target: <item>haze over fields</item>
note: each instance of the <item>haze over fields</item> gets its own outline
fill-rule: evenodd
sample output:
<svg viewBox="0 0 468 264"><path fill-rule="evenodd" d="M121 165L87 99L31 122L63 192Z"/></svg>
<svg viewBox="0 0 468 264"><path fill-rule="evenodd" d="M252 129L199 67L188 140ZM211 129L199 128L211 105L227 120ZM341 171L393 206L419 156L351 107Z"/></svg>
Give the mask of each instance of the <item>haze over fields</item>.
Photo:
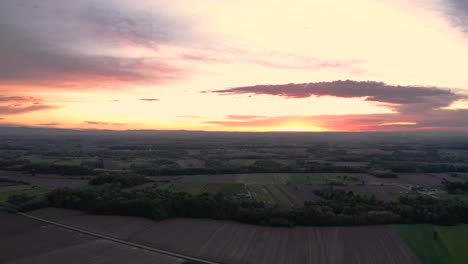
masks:
<svg viewBox="0 0 468 264"><path fill-rule="evenodd" d="M465 75L468 64L468 7L465 0L430 0L408 1L383 0L323 1L294 0L290 1L270 0L202 0L198 1L146 0L124 1L2 0L0 8L0 125L90 129L94 128L119 130L134 129L236 131L342 131L421 130L466 130L468 126L468 80Z"/></svg>

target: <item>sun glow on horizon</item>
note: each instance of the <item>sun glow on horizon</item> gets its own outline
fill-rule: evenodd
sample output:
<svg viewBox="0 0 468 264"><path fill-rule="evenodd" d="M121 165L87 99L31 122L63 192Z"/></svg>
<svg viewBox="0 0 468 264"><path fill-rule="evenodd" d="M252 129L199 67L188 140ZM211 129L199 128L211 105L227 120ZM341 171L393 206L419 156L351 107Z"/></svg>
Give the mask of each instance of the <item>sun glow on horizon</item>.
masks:
<svg viewBox="0 0 468 264"><path fill-rule="evenodd" d="M290 132L320 132L327 131L326 129L308 124L307 123L295 122L291 122L293 123L288 123L284 125L274 128L273 127L273 131Z"/></svg>

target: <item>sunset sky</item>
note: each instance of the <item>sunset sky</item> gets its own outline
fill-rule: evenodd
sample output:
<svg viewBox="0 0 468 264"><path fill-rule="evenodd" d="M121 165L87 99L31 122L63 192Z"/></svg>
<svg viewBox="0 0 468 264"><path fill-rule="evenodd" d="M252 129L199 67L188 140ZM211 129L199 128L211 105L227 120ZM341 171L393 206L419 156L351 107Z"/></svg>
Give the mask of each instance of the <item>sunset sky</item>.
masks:
<svg viewBox="0 0 468 264"><path fill-rule="evenodd" d="M458 0L237 0L0 0L0 125L88 129L135 129L241 131L372 131L415 130L468 130L468 0Z"/></svg>

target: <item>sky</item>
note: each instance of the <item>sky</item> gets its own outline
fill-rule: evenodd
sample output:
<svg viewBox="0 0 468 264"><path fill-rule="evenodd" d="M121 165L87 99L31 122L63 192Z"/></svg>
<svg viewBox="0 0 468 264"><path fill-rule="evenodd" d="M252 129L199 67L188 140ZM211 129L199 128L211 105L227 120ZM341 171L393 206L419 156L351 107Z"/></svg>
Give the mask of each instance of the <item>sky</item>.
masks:
<svg viewBox="0 0 468 264"><path fill-rule="evenodd" d="M411 130L468 130L468 0L330 0L324 1L302 0L111 0L1 0L0 5L0 125L86 129L111 129L118 130L137 129L235 131L388 131Z"/></svg>

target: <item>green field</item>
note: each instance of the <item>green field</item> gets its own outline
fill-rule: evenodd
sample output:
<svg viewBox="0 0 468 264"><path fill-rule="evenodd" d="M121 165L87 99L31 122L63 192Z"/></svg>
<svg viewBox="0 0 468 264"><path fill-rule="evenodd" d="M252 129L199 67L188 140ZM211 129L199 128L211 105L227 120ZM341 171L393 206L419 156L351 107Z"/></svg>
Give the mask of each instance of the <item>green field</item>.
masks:
<svg viewBox="0 0 468 264"><path fill-rule="evenodd" d="M33 196L41 197L47 194L48 190L40 188L33 188L32 186L28 185L14 185L16 186L12 186L0 187L0 203L2 203L6 202L8 198L12 195L17 194L27 194Z"/></svg>
<svg viewBox="0 0 468 264"><path fill-rule="evenodd" d="M302 184L306 185L322 183L331 183L347 185L357 185L362 184L362 181L351 174L341 173L299 173L295 174L289 174L289 182L295 184Z"/></svg>
<svg viewBox="0 0 468 264"><path fill-rule="evenodd" d="M361 185L365 183L361 180L353 176L341 174L332 174L334 175L330 175L326 176L326 179L327 183L333 184L348 185Z"/></svg>
<svg viewBox="0 0 468 264"><path fill-rule="evenodd" d="M276 204L276 200L271 195L266 186L258 184L250 184L252 185L247 185L247 189L249 190L251 194L253 199L260 202L264 202L266 204L272 205Z"/></svg>
<svg viewBox="0 0 468 264"><path fill-rule="evenodd" d="M283 208L291 208L298 205L303 204L297 198L286 190L283 186L274 184L251 184L246 186L251 194L253 199L257 201L262 202L269 205L274 205L279 204L277 205Z"/></svg>
<svg viewBox="0 0 468 264"><path fill-rule="evenodd" d="M235 166L249 166L255 163L256 161L257 160L247 159L231 159L233 160L229 160L229 164Z"/></svg>
<svg viewBox="0 0 468 264"><path fill-rule="evenodd" d="M362 184L362 181L351 174L341 173L257 173L253 174L237 174L232 176L232 183L251 184L274 184L285 185L292 184L307 185L324 183L322 184L330 183L346 185L357 185ZM194 176L189 176L190 182L195 183L209 183L210 179L215 175L192 175Z"/></svg>
<svg viewBox="0 0 468 264"><path fill-rule="evenodd" d="M462 201L468 202L468 194L448 194L444 192L442 192L434 194L434 196L440 199L458 199Z"/></svg>
<svg viewBox="0 0 468 264"><path fill-rule="evenodd" d="M308 185L317 183L325 181L327 175L325 174L319 174L303 173L300 173L296 174L289 174L289 183L296 184L304 185Z"/></svg>
<svg viewBox="0 0 468 264"><path fill-rule="evenodd" d="M235 180L239 183L250 184L287 184L289 180L289 174L283 173L266 173L264 174L241 174L237 175L237 180Z"/></svg>
<svg viewBox="0 0 468 264"><path fill-rule="evenodd" d="M229 184L217 184L213 183L211 184L207 184L203 187L202 192L215 193L223 193L224 195L231 196L240 193L248 193L244 184L235 184L237 183Z"/></svg>
<svg viewBox="0 0 468 264"><path fill-rule="evenodd" d="M301 203L300 202L295 196L294 196L286 190L282 186L278 185L266 185L267 188L270 192L276 199L280 207L287 208L291 208Z"/></svg>
<svg viewBox="0 0 468 264"><path fill-rule="evenodd" d="M173 182L172 190L179 192L186 192L193 195L197 195L203 193L222 193L229 196L239 193L246 193L247 191L244 184L234 183L206 183L202 181L198 181L196 182ZM162 190L166 186L172 184L171 183L160 186Z"/></svg>
<svg viewBox="0 0 468 264"><path fill-rule="evenodd" d="M194 176L190 176L190 178L191 182L196 183L206 183L210 182L208 180L208 176L206 175L192 175Z"/></svg>
<svg viewBox="0 0 468 264"><path fill-rule="evenodd" d="M439 226L419 224L420 225L395 225L394 228L399 232L401 236L420 259L422 264L463 264L468 263L468 225L450 226Z"/></svg>
<svg viewBox="0 0 468 264"><path fill-rule="evenodd" d="M333 182L340 182L346 185L354 185L361 184L361 181L350 174L336 173L263 173L259 174L241 174L237 175L237 182L241 183L250 184L280 184L284 185L291 184L302 184L307 185L320 183Z"/></svg>
<svg viewBox="0 0 468 264"><path fill-rule="evenodd" d="M82 160L80 159L65 159L63 160L58 160L54 162L55 165L68 166L80 166L82 162Z"/></svg>
<svg viewBox="0 0 468 264"><path fill-rule="evenodd" d="M22 158L26 160L29 160L30 162L35 164L40 163L49 163L51 164L55 162L57 160L54 158L50 158L33 155L29 155L27 156L23 156Z"/></svg>
<svg viewBox="0 0 468 264"><path fill-rule="evenodd" d="M455 173L456 175L456 177L463 178L461 179L468 180L468 173L463 173L459 172L461 173Z"/></svg>
<svg viewBox="0 0 468 264"><path fill-rule="evenodd" d="M181 192L185 192L193 195L197 195L202 193L204 188L206 184L202 182L174 182L173 188L171 189L172 191Z"/></svg>

